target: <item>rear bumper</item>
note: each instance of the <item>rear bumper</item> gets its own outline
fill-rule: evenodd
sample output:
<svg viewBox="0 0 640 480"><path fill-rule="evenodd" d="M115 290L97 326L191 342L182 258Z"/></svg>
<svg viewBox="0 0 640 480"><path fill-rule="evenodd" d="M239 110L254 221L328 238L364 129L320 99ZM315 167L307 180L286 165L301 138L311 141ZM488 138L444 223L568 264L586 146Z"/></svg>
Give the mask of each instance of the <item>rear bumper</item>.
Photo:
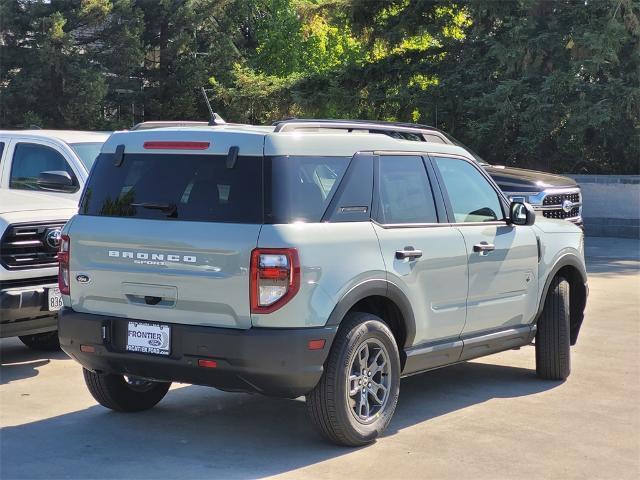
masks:
<svg viewBox="0 0 640 480"><path fill-rule="evenodd" d="M93 371L131 375L155 380L179 382L211 386L225 390L257 392L269 395L293 398L307 393L314 388L322 375L324 363L338 327L283 329L254 328L243 330L175 324L171 324L171 352L169 356L161 356L129 352L125 350L128 323L129 319L75 312L67 307L60 311L58 326L61 348L84 367ZM308 341L325 339L325 347L320 350L308 350ZM216 361L217 368L198 367L198 359L211 359ZM80 352L80 345L92 345L95 349L94 353Z"/></svg>
<svg viewBox="0 0 640 480"><path fill-rule="evenodd" d="M55 330L57 324L55 312L48 311L48 289L57 287L57 284L36 285L0 287L0 338L43 333Z"/></svg>

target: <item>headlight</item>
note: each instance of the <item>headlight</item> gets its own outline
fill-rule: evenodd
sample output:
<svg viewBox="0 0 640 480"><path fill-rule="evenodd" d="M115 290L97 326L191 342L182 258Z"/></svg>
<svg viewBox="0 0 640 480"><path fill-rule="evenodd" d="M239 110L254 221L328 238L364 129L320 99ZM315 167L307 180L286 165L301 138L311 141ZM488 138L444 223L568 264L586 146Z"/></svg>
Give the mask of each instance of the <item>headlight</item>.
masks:
<svg viewBox="0 0 640 480"><path fill-rule="evenodd" d="M535 207L542 205L542 201L544 197L545 193L543 192L536 193L532 192L533 193L515 193L508 196L509 200L513 202L517 202L528 203Z"/></svg>

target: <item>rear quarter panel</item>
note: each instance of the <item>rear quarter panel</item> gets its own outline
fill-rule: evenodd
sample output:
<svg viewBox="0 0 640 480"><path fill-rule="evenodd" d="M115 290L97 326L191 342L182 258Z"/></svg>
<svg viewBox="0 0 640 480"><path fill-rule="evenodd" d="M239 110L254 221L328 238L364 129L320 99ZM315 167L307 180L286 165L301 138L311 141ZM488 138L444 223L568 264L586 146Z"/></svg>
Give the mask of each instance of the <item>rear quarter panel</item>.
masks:
<svg viewBox="0 0 640 480"><path fill-rule="evenodd" d="M264 248L297 248L301 267L301 284L299 292L283 307L269 314L252 314L252 325L259 327L315 327L324 326L338 301L350 290L364 281L372 279L386 279L386 273L377 238L370 222L355 222L351 223L323 223L268 225L263 225L257 246Z"/></svg>

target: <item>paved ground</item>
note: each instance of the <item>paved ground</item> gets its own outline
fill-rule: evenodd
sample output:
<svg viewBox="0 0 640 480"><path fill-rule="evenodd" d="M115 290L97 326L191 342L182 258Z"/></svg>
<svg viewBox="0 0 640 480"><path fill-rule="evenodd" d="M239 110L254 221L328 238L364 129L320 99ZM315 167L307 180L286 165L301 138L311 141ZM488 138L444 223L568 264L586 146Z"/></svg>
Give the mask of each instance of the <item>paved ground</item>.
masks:
<svg viewBox="0 0 640 480"><path fill-rule="evenodd" d="M514 478L640 478L640 243L613 239L588 239L591 296L580 341L573 351L571 379L564 383L539 381L534 376L534 351L528 347L403 380L398 408L388 433L373 446L356 450L333 447L320 441L306 421L302 401L270 399L255 395L229 394L201 387L183 386L173 389L157 408L137 415L116 414L97 406L84 387L79 366L61 354L50 356L30 352L14 339L0 342L1 361L0 378L0 478L250 478L276 476L283 478L456 478L491 479Z"/></svg>

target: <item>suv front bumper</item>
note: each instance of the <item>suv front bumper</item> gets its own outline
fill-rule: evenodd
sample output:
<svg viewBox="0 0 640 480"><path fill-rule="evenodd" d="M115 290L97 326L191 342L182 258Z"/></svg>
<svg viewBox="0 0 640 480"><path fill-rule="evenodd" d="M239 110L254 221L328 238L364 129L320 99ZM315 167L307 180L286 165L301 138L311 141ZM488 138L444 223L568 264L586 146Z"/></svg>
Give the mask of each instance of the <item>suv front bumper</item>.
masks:
<svg viewBox="0 0 640 480"><path fill-rule="evenodd" d="M129 352L125 350L128 322L133 319L81 313L68 308L60 310L58 327L61 347L69 355L87 369L103 373L123 374L159 381L170 381L211 386L224 390L256 392L268 395L292 398L306 394L314 388L323 373L323 366L338 327L280 329L252 328L245 330L177 324L171 324L171 353L166 356ZM312 340L325 340L324 349L309 351L308 342ZM208 368L198 366L198 359L215 360L218 367ZM91 353L81 351L80 345L94 346L95 351Z"/></svg>
<svg viewBox="0 0 640 480"><path fill-rule="evenodd" d="M57 287L57 283L47 283L40 285L23 285L23 281L17 286L10 282L4 282L0 287L0 338L37 334L56 330L57 326L56 313L48 310L48 289Z"/></svg>

